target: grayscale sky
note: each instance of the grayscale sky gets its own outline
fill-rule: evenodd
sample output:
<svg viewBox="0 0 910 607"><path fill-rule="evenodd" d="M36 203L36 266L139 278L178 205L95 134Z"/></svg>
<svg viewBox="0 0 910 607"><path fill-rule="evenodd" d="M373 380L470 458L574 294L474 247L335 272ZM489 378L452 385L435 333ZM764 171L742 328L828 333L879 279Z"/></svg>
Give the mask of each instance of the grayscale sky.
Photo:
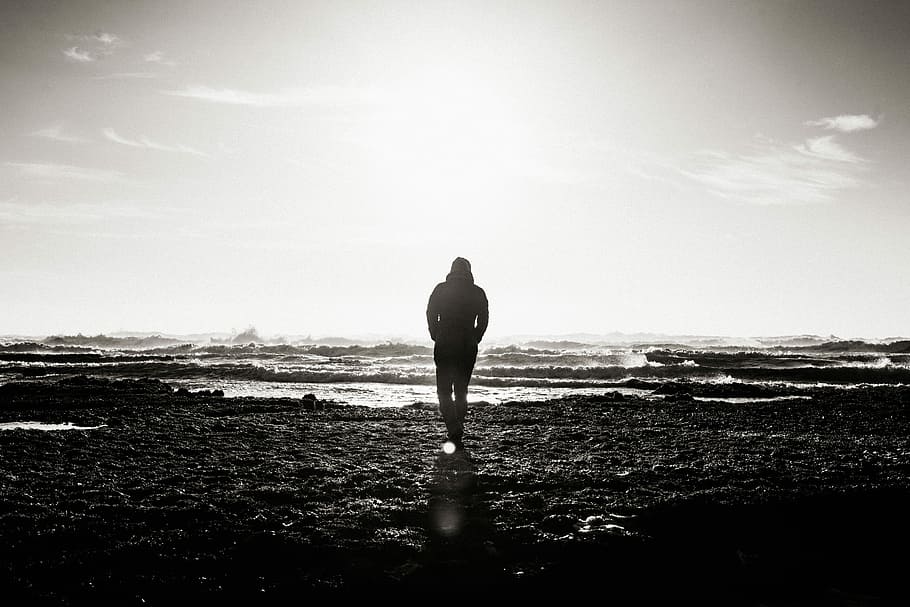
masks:
<svg viewBox="0 0 910 607"><path fill-rule="evenodd" d="M741 335L809 333L880 337L910 333L910 3L823 1L432 2L6 1L0 5L0 334L92 333L125 330L190 333L256 326L262 334L424 334L426 298L457 255L469 258L491 302L491 334L633 331Z"/></svg>

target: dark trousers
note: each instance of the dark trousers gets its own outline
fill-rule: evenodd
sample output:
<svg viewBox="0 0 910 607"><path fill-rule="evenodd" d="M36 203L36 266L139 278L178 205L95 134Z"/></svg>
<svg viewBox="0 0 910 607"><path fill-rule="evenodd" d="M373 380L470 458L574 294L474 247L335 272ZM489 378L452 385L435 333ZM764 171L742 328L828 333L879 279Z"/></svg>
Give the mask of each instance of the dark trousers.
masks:
<svg viewBox="0 0 910 607"><path fill-rule="evenodd" d="M467 391L477 354L477 345L472 336L467 335L463 338L443 341L438 340L434 348L434 359L436 366L437 391L440 411L445 421L449 438L453 440L461 440L463 433L463 426L467 410Z"/></svg>

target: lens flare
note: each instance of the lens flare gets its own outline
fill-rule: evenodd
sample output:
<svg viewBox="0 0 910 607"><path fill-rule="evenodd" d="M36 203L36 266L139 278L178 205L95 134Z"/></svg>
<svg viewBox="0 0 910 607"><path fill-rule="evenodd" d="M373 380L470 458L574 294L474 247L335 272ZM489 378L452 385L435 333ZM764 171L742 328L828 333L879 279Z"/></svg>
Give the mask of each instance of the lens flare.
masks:
<svg viewBox="0 0 910 607"><path fill-rule="evenodd" d="M447 441L442 445L442 449L445 454L450 455L454 453L456 449L455 444L451 441Z"/></svg>
<svg viewBox="0 0 910 607"><path fill-rule="evenodd" d="M431 509L431 519L433 526L438 533L444 536L452 537L457 535L461 532L464 525L464 513L459 505L447 502L436 504L436 507Z"/></svg>

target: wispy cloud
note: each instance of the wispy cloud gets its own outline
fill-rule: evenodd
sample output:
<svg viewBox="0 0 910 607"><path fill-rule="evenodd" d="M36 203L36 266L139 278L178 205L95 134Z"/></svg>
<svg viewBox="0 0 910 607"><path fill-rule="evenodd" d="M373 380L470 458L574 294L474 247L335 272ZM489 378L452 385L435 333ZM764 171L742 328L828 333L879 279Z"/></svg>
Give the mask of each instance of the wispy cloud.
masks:
<svg viewBox="0 0 910 607"><path fill-rule="evenodd" d="M176 65L176 63L170 60L165 59L163 51L158 50L153 52L149 53L143 55L143 61L150 63L154 63L163 65L172 66Z"/></svg>
<svg viewBox="0 0 910 607"><path fill-rule="evenodd" d="M71 61L79 63L87 63L96 61L100 57L110 55L119 47L124 44L124 40L117 35L107 32L99 32L94 34L66 34L67 40L78 44L63 50L64 56Z"/></svg>
<svg viewBox="0 0 910 607"><path fill-rule="evenodd" d="M124 41L121 37L109 32L97 32L93 34L67 34L66 38L71 41L75 41L94 46L100 49L114 49L123 45Z"/></svg>
<svg viewBox="0 0 910 607"><path fill-rule="evenodd" d="M79 63L86 63L95 61L95 57L90 52L82 50L75 46L62 50L65 57L70 60Z"/></svg>
<svg viewBox="0 0 910 607"><path fill-rule="evenodd" d="M877 120L866 114L859 115L841 115L833 117L827 117L816 120L804 122L808 126L820 126L825 128L847 133L864 130L874 129L880 124L880 120Z"/></svg>
<svg viewBox="0 0 910 607"><path fill-rule="evenodd" d="M346 105L376 102L382 98L380 92L372 89L324 86L287 90L275 93L264 93L225 88L218 89L206 86L197 85L178 90L161 90L161 94L189 98L212 103L264 107L295 107L313 105Z"/></svg>
<svg viewBox="0 0 910 607"><path fill-rule="evenodd" d="M42 138L69 143L83 143L87 141L86 139L64 133L62 124L57 124L29 133L29 136Z"/></svg>
<svg viewBox="0 0 910 607"><path fill-rule="evenodd" d="M95 169L63 164L45 163L31 163L5 162L4 165L17 170L24 176L47 180L69 179L96 182L118 182L123 180L123 174L117 171Z"/></svg>
<svg viewBox="0 0 910 607"><path fill-rule="evenodd" d="M680 170L682 174L706 186L717 195L757 204L779 204L831 201L843 190L861 185L863 173L867 170L869 161L848 149L832 134L807 139L801 143L786 145L764 138L757 138L752 154L732 155L721 152L702 153L694 167ZM843 115L805 122L804 124L847 133L875 128L880 122L864 115Z"/></svg>
<svg viewBox="0 0 910 607"><path fill-rule="evenodd" d="M35 226L52 226L65 225L71 227L73 223L89 224L100 223L109 226L112 219L135 220L143 221L177 217L180 210L154 205L125 202L94 202L90 203L57 201L28 202L11 199L6 201L0 201L0 222L7 224Z"/></svg>
<svg viewBox="0 0 910 607"><path fill-rule="evenodd" d="M101 130L105 138L113 142L131 147L147 149L168 152L175 152L191 154L209 158L209 155L203 152L190 147L179 144L177 145L167 145L155 142L143 137L135 140L123 137L118 134L111 128L105 128Z"/></svg>
<svg viewBox="0 0 910 607"><path fill-rule="evenodd" d="M290 99L286 96L275 94L254 93L233 89L216 89L204 86L191 86L181 90L172 90L160 91L164 94L189 98L215 103L272 107L290 105Z"/></svg>
<svg viewBox="0 0 910 607"><path fill-rule="evenodd" d="M796 145L786 145L762 139L755 145L752 153L736 155L719 152L702 152L693 167L679 170L683 175L705 186L713 193L725 198L756 204L789 204L826 202L835 199L843 190L861 185L866 162L829 138L821 137Z"/></svg>
<svg viewBox="0 0 910 607"><path fill-rule="evenodd" d="M100 32L102 33L97 33L91 36L91 39L98 41L101 44L106 47L115 47L122 44L122 39L115 35L107 32Z"/></svg>
<svg viewBox="0 0 910 607"><path fill-rule="evenodd" d="M154 79L159 77L159 74L154 72L118 72L110 74L98 75L93 77L94 80L109 80L132 79Z"/></svg>
<svg viewBox="0 0 910 607"><path fill-rule="evenodd" d="M855 163L866 162L863 158L846 149L834 139L834 135L820 137L807 139L805 143L797 146L796 148L799 152L821 160L830 160L851 163Z"/></svg>

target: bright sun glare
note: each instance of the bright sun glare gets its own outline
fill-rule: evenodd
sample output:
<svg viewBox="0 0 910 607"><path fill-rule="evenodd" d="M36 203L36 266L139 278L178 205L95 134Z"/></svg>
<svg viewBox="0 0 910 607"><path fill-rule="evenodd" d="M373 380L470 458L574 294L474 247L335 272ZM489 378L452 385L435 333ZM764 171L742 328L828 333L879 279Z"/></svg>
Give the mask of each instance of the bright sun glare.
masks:
<svg viewBox="0 0 910 607"><path fill-rule="evenodd" d="M489 211L488 204L505 198L509 178L521 173L525 164L527 132L517 116L510 112L505 91L482 86L472 80L447 78L439 82L424 83L419 90L405 90L391 97L389 102L372 114L365 130L364 142L369 158L369 176L372 194L380 198L406 229L434 209L459 206L461 221L474 221L471 211Z"/></svg>

